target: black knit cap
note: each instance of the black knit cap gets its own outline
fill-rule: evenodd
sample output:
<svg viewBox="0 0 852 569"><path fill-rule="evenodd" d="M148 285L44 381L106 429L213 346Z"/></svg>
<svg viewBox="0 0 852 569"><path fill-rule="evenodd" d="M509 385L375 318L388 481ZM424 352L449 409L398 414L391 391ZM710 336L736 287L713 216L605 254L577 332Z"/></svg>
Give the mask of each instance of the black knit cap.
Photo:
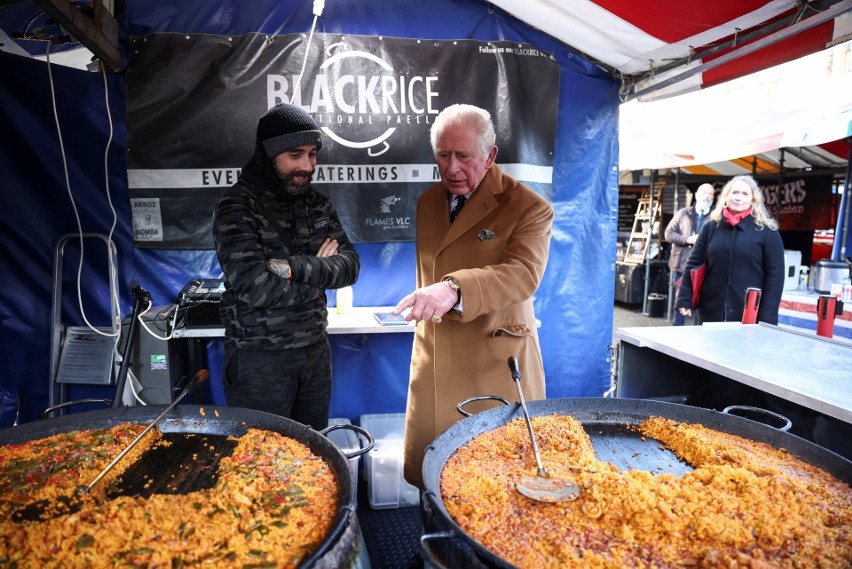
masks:
<svg viewBox="0 0 852 569"><path fill-rule="evenodd" d="M290 104L280 103L271 108L259 119L257 132L258 138L262 143L267 155L272 159L291 148L307 144L314 144L320 149L322 145L321 131L311 116L301 108Z"/></svg>

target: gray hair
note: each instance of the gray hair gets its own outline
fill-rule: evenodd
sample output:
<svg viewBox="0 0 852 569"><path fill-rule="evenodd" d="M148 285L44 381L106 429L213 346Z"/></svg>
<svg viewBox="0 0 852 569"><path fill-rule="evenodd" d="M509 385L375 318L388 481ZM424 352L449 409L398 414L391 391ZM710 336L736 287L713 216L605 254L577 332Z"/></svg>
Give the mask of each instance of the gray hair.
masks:
<svg viewBox="0 0 852 569"><path fill-rule="evenodd" d="M442 110L437 117L431 129L430 137L433 153L437 153L437 140L446 128L450 126L462 126L474 128L482 153L487 156L495 144L496 134L490 113L486 110L469 104L454 104Z"/></svg>

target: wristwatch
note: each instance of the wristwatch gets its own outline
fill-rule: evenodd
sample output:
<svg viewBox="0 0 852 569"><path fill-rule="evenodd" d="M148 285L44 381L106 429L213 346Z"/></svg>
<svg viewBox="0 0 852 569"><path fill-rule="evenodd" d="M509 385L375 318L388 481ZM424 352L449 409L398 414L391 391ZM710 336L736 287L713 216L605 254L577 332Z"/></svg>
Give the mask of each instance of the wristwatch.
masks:
<svg viewBox="0 0 852 569"><path fill-rule="evenodd" d="M442 283L443 282L456 292L457 296L456 303L454 304L458 305L461 299L460 286L457 280L453 277L450 277L443 279Z"/></svg>

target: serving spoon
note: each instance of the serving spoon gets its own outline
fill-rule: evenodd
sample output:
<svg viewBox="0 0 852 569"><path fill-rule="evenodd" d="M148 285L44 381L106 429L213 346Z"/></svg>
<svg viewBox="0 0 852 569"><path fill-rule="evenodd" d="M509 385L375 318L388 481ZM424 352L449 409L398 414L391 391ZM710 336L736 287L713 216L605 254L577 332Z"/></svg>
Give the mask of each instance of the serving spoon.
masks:
<svg viewBox="0 0 852 569"><path fill-rule="evenodd" d="M517 358L513 356L508 359L508 363L512 378L516 385L523 413L531 440L537 467L537 477L522 477L516 485L518 492L531 499L543 502L560 502L571 501L577 498L580 492L579 486L572 481L552 478L542 463L538 447L520 383L521 375L519 369Z"/></svg>

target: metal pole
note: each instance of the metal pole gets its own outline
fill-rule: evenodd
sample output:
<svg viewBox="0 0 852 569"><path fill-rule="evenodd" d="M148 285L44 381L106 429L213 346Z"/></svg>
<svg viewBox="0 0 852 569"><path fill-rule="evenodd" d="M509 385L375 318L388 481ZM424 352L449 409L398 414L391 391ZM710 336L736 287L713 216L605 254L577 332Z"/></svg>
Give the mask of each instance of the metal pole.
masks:
<svg viewBox="0 0 852 569"><path fill-rule="evenodd" d="M673 309L674 287L674 271L669 270L668 288L667 307L667 321L671 322ZM679 210L679 168L675 170L674 194L673 207L673 214L676 214Z"/></svg>
<svg viewBox="0 0 852 569"><path fill-rule="evenodd" d="M784 150L783 146L780 150L779 171L778 183L775 190L775 198L774 213L773 217L780 223L781 208L781 204L780 204L784 179L785 148Z"/></svg>
<svg viewBox="0 0 852 569"><path fill-rule="evenodd" d="M151 296L149 292L144 289L135 281L130 281L130 292L134 299L133 307L121 362L117 376L115 396L113 402L113 408L119 408L123 406L122 401L128 372L132 355L134 338L136 334L138 317L142 313L145 303L151 302Z"/></svg>
<svg viewBox="0 0 852 569"><path fill-rule="evenodd" d="M850 151L847 160L847 164L844 187L844 192L841 201L843 208L843 223L840 234L840 248L833 247L833 249L839 251L839 257L832 260L843 261L847 258L846 248L849 232L849 219L852 209L850 202L852 202L852 195L850 195L850 189L852 173L852 137L846 139L850 144Z"/></svg>
<svg viewBox="0 0 852 569"><path fill-rule="evenodd" d="M649 222L647 239L646 243L645 266L644 287L642 303L642 311L643 315L648 316L648 300L650 280L650 260L651 240L653 235L654 209L654 193L656 178L656 170L651 170L649 201Z"/></svg>

